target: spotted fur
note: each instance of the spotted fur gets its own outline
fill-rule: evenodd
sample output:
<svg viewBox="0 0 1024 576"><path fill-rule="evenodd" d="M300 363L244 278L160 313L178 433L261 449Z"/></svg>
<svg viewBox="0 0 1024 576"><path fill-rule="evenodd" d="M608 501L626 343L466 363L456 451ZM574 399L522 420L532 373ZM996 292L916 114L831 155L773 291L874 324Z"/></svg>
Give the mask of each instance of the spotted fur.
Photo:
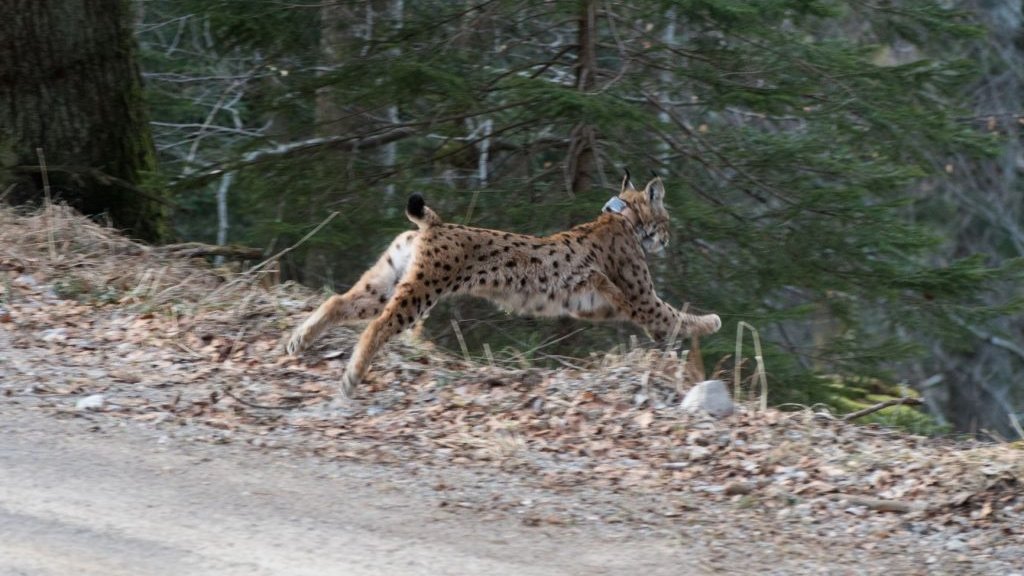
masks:
<svg viewBox="0 0 1024 576"><path fill-rule="evenodd" d="M342 377L342 392L349 397L366 373L371 359L386 341L424 316L440 299L456 293L486 298L512 312L536 316L569 316L582 319L630 321L644 328L654 338L663 338L678 330L681 337L714 333L722 326L718 315L693 315L677 310L657 297L645 259L645 252L660 252L669 242L668 215L663 203L664 190L661 178L655 178L642 190L635 189L626 174L619 197L626 205L620 213L603 213L597 219L551 236L539 237L444 223L417 193L410 198L406 215L419 229L399 234L380 258L346 294L331 296L294 331L287 345L288 354L297 354L332 324L368 321Z"/></svg>

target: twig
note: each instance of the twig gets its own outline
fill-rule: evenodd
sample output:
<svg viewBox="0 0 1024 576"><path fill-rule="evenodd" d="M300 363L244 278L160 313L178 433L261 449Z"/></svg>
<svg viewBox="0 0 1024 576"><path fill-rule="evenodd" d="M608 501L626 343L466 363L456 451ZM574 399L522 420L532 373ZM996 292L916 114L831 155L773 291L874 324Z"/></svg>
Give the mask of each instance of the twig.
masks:
<svg viewBox="0 0 1024 576"><path fill-rule="evenodd" d="M1018 435L1018 440L1024 440L1024 429L1018 419L1012 411L1008 411L1007 413L1010 423L1014 430Z"/></svg>
<svg viewBox="0 0 1024 576"><path fill-rule="evenodd" d="M742 359L742 338L744 329L750 330L753 338L755 353L756 375L760 385L760 410L763 411L767 410L767 400L768 388L761 345L758 331L751 325L744 321L740 321L737 327L737 331L734 367L734 401L739 401L740 395L740 386L741 378L740 367Z"/></svg>
<svg viewBox="0 0 1024 576"><path fill-rule="evenodd" d="M473 363L469 353L467 345L457 321L454 318L450 320L465 360L468 363Z"/></svg>
<svg viewBox="0 0 1024 576"><path fill-rule="evenodd" d="M13 172L33 174L37 173L44 174L50 172L57 174L67 174L76 178L87 177L104 186L114 185L122 188L165 206L173 208L179 207L176 203L135 185L128 181L114 176L95 168L67 165L34 166L21 165L12 167Z"/></svg>
<svg viewBox="0 0 1024 576"><path fill-rule="evenodd" d="M665 349L666 354L674 348L676 340L681 331L683 321L688 309L689 304L688 302L683 305L674 327L667 341Z"/></svg>
<svg viewBox="0 0 1024 576"><path fill-rule="evenodd" d="M298 408L302 406L300 403L286 406L272 406L253 403L243 399L233 394L230 387L225 387L221 390L225 395L246 406L259 409L276 410L290 410Z"/></svg>
<svg viewBox="0 0 1024 576"><path fill-rule="evenodd" d="M54 234L52 201L50 185L43 148L39 147L36 150L39 161L39 168L43 185L45 204L45 223L47 230L47 237L48 251L51 261L56 259L56 254Z"/></svg>
<svg viewBox="0 0 1024 576"><path fill-rule="evenodd" d="M926 510L926 505L919 503L910 503L899 501L863 496L837 493L830 496L833 500L844 500L856 506L864 506L873 510L887 512L907 513L917 511Z"/></svg>
<svg viewBox="0 0 1024 576"><path fill-rule="evenodd" d="M277 260L284 255L293 250L305 242L336 217L341 212L335 211L329 215L319 224L296 243L284 249L245 272L246 275L250 275L272 262Z"/></svg>
<svg viewBox="0 0 1024 576"><path fill-rule="evenodd" d="M840 419L843 421L850 421L870 414L885 408L896 405L920 405L924 403L922 399L910 397L906 397L887 400L866 408L845 415Z"/></svg>
<svg viewBox="0 0 1024 576"><path fill-rule="evenodd" d="M584 328L580 328L557 338L541 344L526 350L522 354L532 354L542 349L546 348L566 339L576 335L585 330Z"/></svg>
<svg viewBox="0 0 1024 576"><path fill-rule="evenodd" d="M165 245L153 248L153 252L175 257L189 258L211 256L222 256L247 260L254 260L263 256L263 249L234 245L213 245L196 242L188 242L176 244Z"/></svg>
<svg viewBox="0 0 1024 576"><path fill-rule="evenodd" d="M204 167L200 173L191 174L174 183L175 187L185 184L192 186L201 185L211 178L219 176L225 172L235 171L253 165L271 160L285 159L295 155L319 150L346 149L363 151L385 145L416 134L417 130L410 127L399 126L377 134L362 137L348 135L318 138L284 144L270 148L247 153L242 160L231 161L216 165Z"/></svg>

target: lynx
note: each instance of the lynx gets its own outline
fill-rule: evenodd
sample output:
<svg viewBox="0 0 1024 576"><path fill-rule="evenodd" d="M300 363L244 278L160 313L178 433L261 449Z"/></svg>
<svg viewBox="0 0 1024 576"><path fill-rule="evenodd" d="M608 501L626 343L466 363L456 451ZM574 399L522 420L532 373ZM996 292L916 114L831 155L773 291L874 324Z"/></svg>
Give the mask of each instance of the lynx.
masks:
<svg viewBox="0 0 1024 576"><path fill-rule="evenodd" d="M657 176L641 190L635 188L626 172L620 194L609 200L599 218L544 238L446 223L426 205L422 196L414 193L408 200L406 215L419 229L400 234L353 288L342 295L333 295L294 331L287 345L287 353L296 355L332 324L371 321L361 335L342 377L342 393L349 398L367 371L372 358L386 341L421 318L443 297L462 294L485 298L512 312L537 316L569 316L582 319L629 321L645 329L656 340L677 332L679 336L698 336L718 331L722 323L716 314L694 315L676 310L656 295L644 254L662 252L669 240L669 217L664 205L664 185Z"/></svg>

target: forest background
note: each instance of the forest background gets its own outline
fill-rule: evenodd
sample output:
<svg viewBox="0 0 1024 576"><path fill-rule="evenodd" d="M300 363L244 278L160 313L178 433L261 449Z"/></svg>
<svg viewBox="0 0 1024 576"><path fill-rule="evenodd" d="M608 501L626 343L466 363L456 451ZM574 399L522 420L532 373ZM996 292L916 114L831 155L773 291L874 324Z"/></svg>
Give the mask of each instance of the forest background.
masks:
<svg viewBox="0 0 1024 576"><path fill-rule="evenodd" d="M1013 439L1024 416L1024 354L1020 257L1024 255L1021 127L1023 123L1024 25L1021 2L740 0L365 1L201 0L4 0L6 19L0 26L0 193L14 202L39 202L43 193L40 149L47 155L52 196L148 241L188 240L256 246L269 255L291 245L336 211L338 216L280 261L280 279L345 291L395 234L410 227L402 212L407 194L418 190L447 221L544 235L594 218L628 166L638 181L652 170L666 179L674 237L665 257L650 261L660 295L677 306L721 314L724 330L701 344L709 367L730 355L740 320L759 329L774 403L849 405L851 400L916 391L925 399L933 430L955 430ZM457 301L435 312L426 328L430 338L453 345L452 317L473 352L524 363L561 361L629 343L636 328L510 317L479 301Z"/></svg>

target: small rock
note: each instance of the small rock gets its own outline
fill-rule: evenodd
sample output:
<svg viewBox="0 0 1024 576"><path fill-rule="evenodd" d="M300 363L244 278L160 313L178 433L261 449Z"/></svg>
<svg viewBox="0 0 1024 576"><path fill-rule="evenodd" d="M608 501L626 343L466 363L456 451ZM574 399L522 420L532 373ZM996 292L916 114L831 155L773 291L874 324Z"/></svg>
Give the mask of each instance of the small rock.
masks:
<svg viewBox="0 0 1024 576"><path fill-rule="evenodd" d="M38 285L38 281L31 275L24 274L17 277L11 281L11 284L18 287L34 288Z"/></svg>
<svg viewBox="0 0 1024 576"><path fill-rule="evenodd" d="M79 411L92 410L100 410L105 406L106 402L105 398L103 394L94 394L81 398L76 402L75 409Z"/></svg>
<svg viewBox="0 0 1024 576"><path fill-rule="evenodd" d="M42 340L47 342L62 341L67 340L67 329L62 327L54 328L43 330L39 335Z"/></svg>
<svg viewBox="0 0 1024 576"><path fill-rule="evenodd" d="M289 298L283 298L278 300L278 304L284 308L291 310L308 310L312 309L309 303L304 301L297 300Z"/></svg>
<svg viewBox="0 0 1024 576"><path fill-rule="evenodd" d="M733 414L734 406L725 383L720 380L708 380L697 384L687 393L682 402L681 407L688 412L695 412L704 411L716 418L721 418Z"/></svg>
<svg viewBox="0 0 1024 576"><path fill-rule="evenodd" d="M633 400L633 405L638 408L644 406L649 400L649 396L641 392L635 394Z"/></svg>
<svg viewBox="0 0 1024 576"><path fill-rule="evenodd" d="M689 449L687 453L688 460L695 461L702 460L710 456L711 452L709 448L698 446L694 446Z"/></svg>
<svg viewBox="0 0 1024 576"><path fill-rule="evenodd" d="M724 487L724 493L727 495L743 495L748 494L753 491L753 486L751 483L744 481L734 481L727 483Z"/></svg>
<svg viewBox="0 0 1024 576"><path fill-rule="evenodd" d="M944 547L947 551L954 552L962 552L967 550L967 544L962 540L958 538L951 538L945 543Z"/></svg>

